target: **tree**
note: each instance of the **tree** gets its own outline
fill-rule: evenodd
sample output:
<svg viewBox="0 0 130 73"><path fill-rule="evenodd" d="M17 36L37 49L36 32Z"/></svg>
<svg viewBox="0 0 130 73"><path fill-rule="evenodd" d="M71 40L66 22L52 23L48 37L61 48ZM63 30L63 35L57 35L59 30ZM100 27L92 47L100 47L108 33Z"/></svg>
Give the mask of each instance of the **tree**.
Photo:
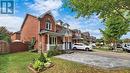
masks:
<svg viewBox="0 0 130 73"><path fill-rule="evenodd" d="M9 33L9 32L6 28L6 27L1 26L0 29L0 33Z"/></svg>
<svg viewBox="0 0 130 73"><path fill-rule="evenodd" d="M9 32L6 28L7 27L2 27L4 26L0 27L0 40L3 40L9 42L11 41L10 37Z"/></svg>
<svg viewBox="0 0 130 73"><path fill-rule="evenodd" d="M105 30L101 30L102 33L106 42L109 43L113 42L114 43L121 38L122 35L126 34L129 30L130 20L129 22L130 18L130 1L128 0L68 0L70 1L66 1L68 2L66 3L68 7L72 9L72 11L78 12L77 13L77 17L88 17L94 13L96 13L99 17L99 18L103 19L106 24L104 25L106 26Z"/></svg>
<svg viewBox="0 0 130 73"><path fill-rule="evenodd" d="M109 19L108 17L106 21L105 24L106 22L105 27L106 25L105 30L101 30L100 28L100 30L102 33L106 42L110 44L110 43L114 43L113 48L114 46L114 50L116 47L116 43L120 40L121 36L125 34L129 31L128 26L129 28L129 24L125 23L125 21L122 17L118 16L114 17L115 16L110 16Z"/></svg>
<svg viewBox="0 0 130 73"><path fill-rule="evenodd" d="M128 11L128 14L130 14L130 1L128 0L68 0L66 3L68 7L72 9L72 11L78 12L77 13L77 17L84 17L92 15L94 13L99 14L99 17L105 19L110 16L114 14L114 13L118 13L119 17L120 16L127 21L129 20L127 19L130 19L130 18L126 18L125 17L123 13L125 12L123 11Z"/></svg>

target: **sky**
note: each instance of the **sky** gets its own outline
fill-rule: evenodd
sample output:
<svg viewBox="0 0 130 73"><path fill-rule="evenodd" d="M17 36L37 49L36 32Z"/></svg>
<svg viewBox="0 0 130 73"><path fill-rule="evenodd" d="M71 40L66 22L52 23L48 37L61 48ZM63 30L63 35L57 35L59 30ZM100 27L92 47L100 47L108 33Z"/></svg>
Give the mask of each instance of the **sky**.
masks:
<svg viewBox="0 0 130 73"><path fill-rule="evenodd" d="M76 16L76 12L72 12L70 8L64 7L64 0L15 0L15 13L13 14L0 14L0 26L5 26L9 31L14 32L19 31L23 22L24 19L27 13L38 17L39 16L44 13L48 11L49 10L51 10L52 13L55 19L55 20L59 20L59 19L63 21L64 23L68 23L69 24L71 29L79 29L83 32L89 32L91 35L96 37L97 38L101 38L102 36L102 35L99 30L100 29L104 29L105 27L104 28L104 23L102 23L101 19L99 19L97 15L94 14L89 17L90 18L86 18L78 17L80 18L75 18ZM130 33L127 34L122 37L123 38L130 38Z"/></svg>

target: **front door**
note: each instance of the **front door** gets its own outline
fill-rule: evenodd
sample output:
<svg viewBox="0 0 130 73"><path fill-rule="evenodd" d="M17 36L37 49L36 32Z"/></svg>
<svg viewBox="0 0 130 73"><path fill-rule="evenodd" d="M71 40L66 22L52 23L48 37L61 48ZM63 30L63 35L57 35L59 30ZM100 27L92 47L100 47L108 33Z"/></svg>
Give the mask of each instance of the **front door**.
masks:
<svg viewBox="0 0 130 73"><path fill-rule="evenodd" d="M71 42L64 42L63 45L65 50L73 48L72 47L72 46Z"/></svg>

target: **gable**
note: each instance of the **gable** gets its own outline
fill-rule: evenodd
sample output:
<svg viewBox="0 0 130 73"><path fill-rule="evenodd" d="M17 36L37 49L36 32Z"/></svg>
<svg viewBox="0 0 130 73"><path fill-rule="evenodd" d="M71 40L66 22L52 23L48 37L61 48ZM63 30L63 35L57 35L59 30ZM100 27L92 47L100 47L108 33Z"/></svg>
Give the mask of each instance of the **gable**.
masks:
<svg viewBox="0 0 130 73"><path fill-rule="evenodd" d="M38 28L39 20L37 19L38 18L31 15L27 14L24 21L22 26L21 29L21 40L24 41L29 41L33 38L31 37L36 37L37 40L38 34Z"/></svg>
<svg viewBox="0 0 130 73"><path fill-rule="evenodd" d="M49 31L55 31L56 30L55 27L56 29L55 22L55 21L53 16L49 14L45 14L44 16L40 18L40 30L46 30L46 22L49 20L51 24L51 30Z"/></svg>
<svg viewBox="0 0 130 73"><path fill-rule="evenodd" d="M29 14L26 14L26 16L22 24L20 31L21 31L24 26L25 22L30 18L33 18L37 20L37 17L34 16Z"/></svg>

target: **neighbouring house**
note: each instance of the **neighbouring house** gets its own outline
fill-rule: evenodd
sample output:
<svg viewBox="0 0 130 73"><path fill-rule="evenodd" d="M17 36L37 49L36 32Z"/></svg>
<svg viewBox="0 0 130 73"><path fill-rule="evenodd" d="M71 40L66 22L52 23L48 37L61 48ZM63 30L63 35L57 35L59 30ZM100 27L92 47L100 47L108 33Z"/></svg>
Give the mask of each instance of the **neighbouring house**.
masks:
<svg viewBox="0 0 130 73"><path fill-rule="evenodd" d="M64 50L70 49L72 48L72 44L74 43L78 43L84 39L82 38L81 37L81 31L76 29L72 30L69 27L70 25L60 20L56 21L53 16L51 12L49 11L45 13L38 17L28 14L27 14L20 30L20 33L14 33L13 37L12 35L12 40L19 40L19 36L20 37L20 41L22 41L24 43L28 43L33 38L35 38L36 41L35 48L39 50L37 51L47 51L47 50L55 48L57 45L57 48Z"/></svg>
<svg viewBox="0 0 130 73"><path fill-rule="evenodd" d="M90 33L88 32L83 32L82 34L82 38L85 40L83 42L87 44L89 44L91 39L90 37Z"/></svg>
<svg viewBox="0 0 130 73"><path fill-rule="evenodd" d="M90 36L90 40L92 43L96 43L96 37L92 36Z"/></svg>
<svg viewBox="0 0 130 73"><path fill-rule="evenodd" d="M87 44L94 43L96 42L96 37L92 36L91 36L89 32L83 32L82 35L83 40L84 38L83 42Z"/></svg>
<svg viewBox="0 0 130 73"><path fill-rule="evenodd" d="M16 32L11 34L11 38L12 42L19 41L20 39L20 31Z"/></svg>
<svg viewBox="0 0 130 73"><path fill-rule="evenodd" d="M73 29L72 31L73 33L72 37L73 41L73 43L79 43L83 42L83 38L81 36L81 31L77 29Z"/></svg>

